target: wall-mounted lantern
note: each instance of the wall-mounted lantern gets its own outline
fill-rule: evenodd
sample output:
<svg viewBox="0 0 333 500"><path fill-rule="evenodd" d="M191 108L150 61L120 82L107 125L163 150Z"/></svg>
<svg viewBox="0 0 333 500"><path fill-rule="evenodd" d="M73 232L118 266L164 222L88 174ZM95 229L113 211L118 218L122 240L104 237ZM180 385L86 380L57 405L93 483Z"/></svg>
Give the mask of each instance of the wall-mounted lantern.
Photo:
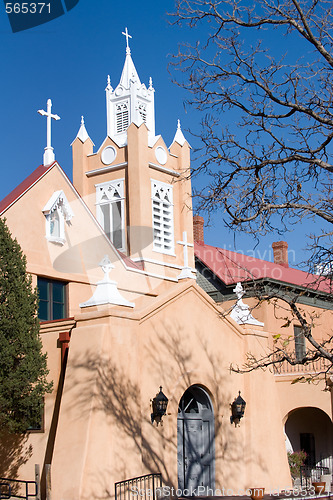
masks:
<svg viewBox="0 0 333 500"><path fill-rule="evenodd" d="M157 424L158 425L161 421L162 423L162 418L166 413L168 403L168 399L164 394L162 391L162 386L160 386L160 391L151 401L152 407L151 420L152 424L155 420Z"/></svg>
<svg viewBox="0 0 333 500"><path fill-rule="evenodd" d="M244 415L246 403L242 397L240 395L240 390L237 398L235 398L235 399L231 405L232 417L231 415L230 420L231 424L235 422L235 427L239 424L240 420Z"/></svg>

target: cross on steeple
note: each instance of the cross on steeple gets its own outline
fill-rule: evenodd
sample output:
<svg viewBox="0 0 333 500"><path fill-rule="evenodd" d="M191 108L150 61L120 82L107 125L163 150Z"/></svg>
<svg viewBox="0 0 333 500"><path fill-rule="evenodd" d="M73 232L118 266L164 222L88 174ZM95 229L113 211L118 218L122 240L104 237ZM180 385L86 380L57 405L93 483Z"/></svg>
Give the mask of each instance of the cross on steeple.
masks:
<svg viewBox="0 0 333 500"><path fill-rule="evenodd" d="M126 54L130 54L130 50L128 40L129 38L133 38L132 37L128 32L127 28L126 26L125 30L126 31L121 33L126 37Z"/></svg>
<svg viewBox="0 0 333 500"><path fill-rule="evenodd" d="M185 230L183 233L183 241L177 241L177 244L179 244L183 245L184 265L180 274L177 279L181 279L188 278L195 279L194 275L192 274L192 270L188 263L188 249L189 247L193 247L194 245L190 243L188 243L187 238L187 233Z"/></svg>
<svg viewBox="0 0 333 500"><path fill-rule="evenodd" d="M43 116L47 116L47 145L45 149L44 148L43 162L44 166L50 165L51 163L55 161L55 156L53 150L51 146L51 119L60 120L59 116L51 113L52 103L51 99L47 99L47 111L42 110L38 110L38 113Z"/></svg>

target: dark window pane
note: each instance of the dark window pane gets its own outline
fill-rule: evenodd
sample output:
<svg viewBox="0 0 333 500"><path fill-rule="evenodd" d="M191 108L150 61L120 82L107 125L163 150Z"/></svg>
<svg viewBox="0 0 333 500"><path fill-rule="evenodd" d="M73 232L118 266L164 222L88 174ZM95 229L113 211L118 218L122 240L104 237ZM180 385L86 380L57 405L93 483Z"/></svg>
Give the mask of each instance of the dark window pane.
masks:
<svg viewBox="0 0 333 500"><path fill-rule="evenodd" d="M65 297L65 290L66 284L62 282L55 281L42 278L38 278L39 300L39 311L38 316L41 321L45 321L65 318L66 314L65 305L66 302Z"/></svg>
<svg viewBox="0 0 333 500"><path fill-rule="evenodd" d="M49 281L42 278L38 278L37 284L39 292L39 297L41 300L45 300L48 301L49 299Z"/></svg>
<svg viewBox="0 0 333 500"><path fill-rule="evenodd" d="M121 205L121 201L112 204L112 216L113 230L112 241L115 247L118 249L122 248L122 222Z"/></svg>
<svg viewBox="0 0 333 500"><path fill-rule="evenodd" d="M60 303L53 303L53 318L51 319L60 319L64 318L65 314L64 313L64 304Z"/></svg>
<svg viewBox="0 0 333 500"><path fill-rule="evenodd" d="M39 309L38 316L41 321L46 321L50 319L49 316L49 302L40 300L39 303Z"/></svg>
<svg viewBox="0 0 333 500"><path fill-rule="evenodd" d="M54 282L52 283L53 289L53 302L58 302L63 303L64 301L64 284L60 282Z"/></svg>
<svg viewBox="0 0 333 500"><path fill-rule="evenodd" d="M110 211L110 205L108 204L103 204L102 206L101 204L101 209L103 221L102 226L103 224L103 228L107 236L110 238L111 234L111 230Z"/></svg>
<svg viewBox="0 0 333 500"><path fill-rule="evenodd" d="M305 337L301 327L296 325L294 325L294 335L295 347L296 361L302 361L306 354L306 348Z"/></svg>

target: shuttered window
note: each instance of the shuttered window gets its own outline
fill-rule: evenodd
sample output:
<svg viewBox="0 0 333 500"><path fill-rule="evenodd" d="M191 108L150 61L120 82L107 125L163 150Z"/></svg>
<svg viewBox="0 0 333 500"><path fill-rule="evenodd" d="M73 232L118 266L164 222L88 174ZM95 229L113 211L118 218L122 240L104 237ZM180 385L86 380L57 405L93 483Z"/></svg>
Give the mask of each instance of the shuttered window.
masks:
<svg viewBox="0 0 333 500"><path fill-rule="evenodd" d="M174 253L174 223L173 219L172 186L158 181L152 181L152 213L153 235L153 249L165 253Z"/></svg>
<svg viewBox="0 0 333 500"><path fill-rule="evenodd" d="M116 132L119 133L126 131L129 125L129 114L128 105L127 101L122 103L116 104Z"/></svg>

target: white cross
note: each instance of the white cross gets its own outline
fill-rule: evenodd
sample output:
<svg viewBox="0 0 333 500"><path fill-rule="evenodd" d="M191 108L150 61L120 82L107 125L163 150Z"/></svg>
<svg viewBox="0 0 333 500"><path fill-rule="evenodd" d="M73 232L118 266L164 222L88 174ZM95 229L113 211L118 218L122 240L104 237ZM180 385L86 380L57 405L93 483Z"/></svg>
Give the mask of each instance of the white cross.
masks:
<svg viewBox="0 0 333 500"><path fill-rule="evenodd" d="M101 262L100 261L99 265L102 269L104 273L104 281L110 281L109 274L112 269L114 269L114 265L111 262L108 256L109 255L105 255Z"/></svg>
<svg viewBox="0 0 333 500"><path fill-rule="evenodd" d="M51 119L60 120L59 116L51 113L52 103L51 99L48 99L47 104L47 111L42 110L38 110L38 113L43 116L47 116L47 146L45 149L43 160L44 166L50 165L55 159L55 155L54 155L52 146L51 145Z"/></svg>
<svg viewBox="0 0 333 500"><path fill-rule="evenodd" d="M188 243L187 238L187 233L185 230L183 233L183 241L177 241L177 244L179 244L183 245L184 265L180 274L177 279L190 278L194 279L194 277L192 273L192 271L188 264L188 248L195 246L192 244Z"/></svg>
<svg viewBox="0 0 333 500"><path fill-rule="evenodd" d="M128 32L127 28L126 26L125 30L126 31L121 33L126 37L126 53L130 53L130 50L128 40L129 38L133 38L132 37Z"/></svg>

